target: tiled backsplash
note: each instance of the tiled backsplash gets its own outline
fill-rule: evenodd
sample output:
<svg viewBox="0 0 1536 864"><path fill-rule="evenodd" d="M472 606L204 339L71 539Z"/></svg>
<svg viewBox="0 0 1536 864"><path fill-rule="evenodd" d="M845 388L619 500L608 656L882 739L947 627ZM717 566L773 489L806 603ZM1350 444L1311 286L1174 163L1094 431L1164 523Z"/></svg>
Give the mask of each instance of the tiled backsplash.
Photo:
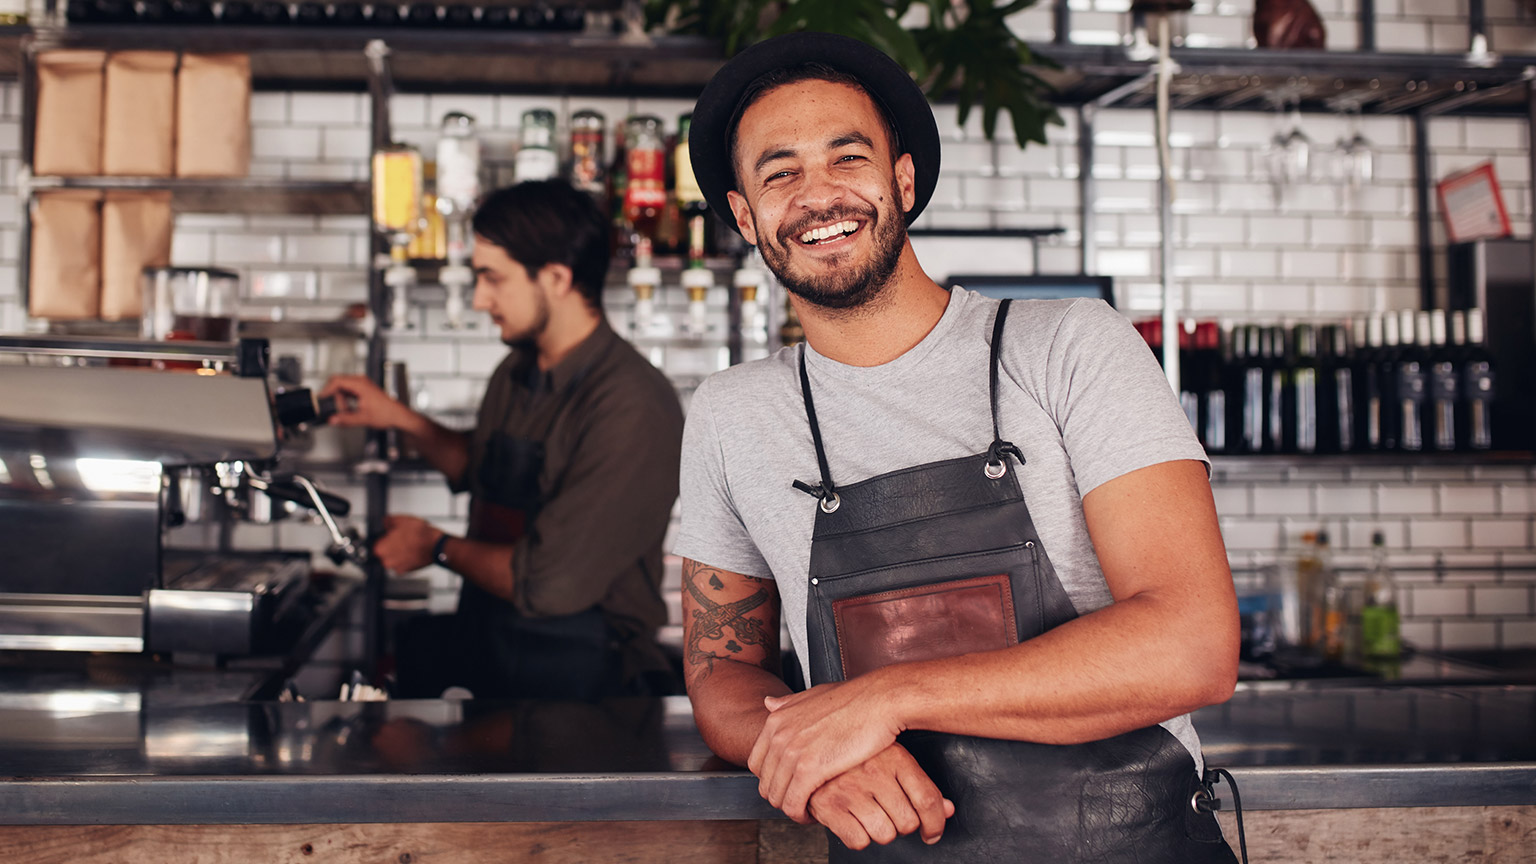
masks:
<svg viewBox="0 0 1536 864"><path fill-rule="evenodd" d="M1174 273L1183 310L1194 316L1261 322L1329 318L1418 305L1411 121L1402 117L1366 117L1357 125L1377 153L1375 181L1356 194L1327 179L1331 150L1355 126L1343 116L1305 115L1302 126L1312 141L1317 178L1277 192L1267 178L1265 154L1278 120L1262 113L1176 112L1171 127L1176 176ZM1535 475L1526 467L1387 468L1275 467L1249 460L1220 462L1213 483L1228 547L1238 568L1286 561L1304 530L1328 529L1343 566L1362 566L1372 530L1383 530L1394 559L1405 568L1405 634L1418 645L1446 647L1536 647ZM920 227L1063 227L1039 249L1041 272L1077 272L1080 252L1076 114L1068 110L1045 146L985 142L978 115L959 128L952 105L937 108L946 151L939 187ZM367 217L259 216L184 214L176 219L173 264L226 266L240 271L297 270L316 274L319 300L270 308L289 318L332 318L366 297ZM1118 306L1133 316L1149 315L1160 306L1156 155L1150 112L1109 110L1095 119L1095 271L1116 277ZM358 94L261 92L252 98L253 174L270 177L364 179L368 152L367 97ZM590 106L614 121L631 112L655 113L672 129L690 100L433 95L396 95L391 104L398 139L431 147L442 114L459 109L478 118L497 185L508 181L520 114L530 107L551 107L563 118ZM418 309L414 331L391 339L390 354L409 363L419 406L459 425L465 424L502 349L488 326L446 330L441 307ZM1517 119L1434 117L1429 123L1434 178L1490 159L1497 170L1517 235L1530 236L1531 192L1526 125ZM19 167L19 90L14 84L0 85L0 333L27 329L16 277L20 219L14 175ZM1465 0L1376 0L1381 50L1465 50ZM917 238L914 243L929 274L1030 272L1034 256L1024 240ZM1187 43L1229 47L1247 44L1253 0L1202 0L1184 24ZM418 513L451 530L462 530L466 505L432 478L400 477L392 488L393 507ZM1536 53L1536 20L1513 0L1487 0L1493 50ZM1073 29L1084 42L1120 34L1129 0L1073 0ZM325 534L314 526L241 526L240 545L321 548ZM279 342L273 350L301 356L312 380L356 363L356 358L312 344ZM1355 48L1355 0L1313 0L1329 25L1330 47ZM1051 39L1050 3L1018 16L1015 28L1033 39ZM360 501L362 485L340 475L322 479ZM622 323L626 291L609 294L610 313ZM675 602L677 573L674 561L668 584Z"/></svg>

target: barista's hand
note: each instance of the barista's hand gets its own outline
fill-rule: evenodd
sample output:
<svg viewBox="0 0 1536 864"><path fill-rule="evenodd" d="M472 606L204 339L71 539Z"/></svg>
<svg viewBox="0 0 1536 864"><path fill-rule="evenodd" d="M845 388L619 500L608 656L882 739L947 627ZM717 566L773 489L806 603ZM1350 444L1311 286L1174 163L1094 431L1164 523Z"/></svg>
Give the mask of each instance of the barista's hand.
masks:
<svg viewBox="0 0 1536 864"><path fill-rule="evenodd" d="M805 820L807 799L827 781L862 764L890 746L902 730L889 718L891 713L881 709L881 691L869 684L869 674L847 682L823 684L785 697L767 697L764 702L770 713L748 759L748 768L760 778L759 794L796 821Z"/></svg>
<svg viewBox="0 0 1536 864"><path fill-rule="evenodd" d="M391 515L385 517L384 524L385 533L373 543L373 554L386 569L396 573L404 573L416 570L431 564L432 548L443 532L426 521L413 516Z"/></svg>
<svg viewBox="0 0 1536 864"><path fill-rule="evenodd" d="M370 379L365 376L339 375L331 378L319 394L319 398L338 396L336 413L329 419L331 424L341 426L363 426L379 429L401 428L408 422L413 413L407 406L392 398Z"/></svg>
<svg viewBox="0 0 1536 864"><path fill-rule="evenodd" d="M883 845L918 830L924 843L936 843L942 835L946 819L955 814L954 804L944 797L906 749L898 744L893 744L859 766L830 780L810 796L808 810L810 816L833 832L848 847L856 850L865 848L872 842Z"/></svg>

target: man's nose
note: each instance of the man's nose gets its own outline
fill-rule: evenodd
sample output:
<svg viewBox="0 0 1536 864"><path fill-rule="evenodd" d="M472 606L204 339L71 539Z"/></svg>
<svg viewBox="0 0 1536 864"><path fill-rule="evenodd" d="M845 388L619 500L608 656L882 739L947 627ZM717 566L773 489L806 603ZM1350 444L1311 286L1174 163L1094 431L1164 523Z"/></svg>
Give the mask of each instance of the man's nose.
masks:
<svg viewBox="0 0 1536 864"><path fill-rule="evenodd" d="M472 296L472 308L478 311L490 311L490 293L485 284L485 280L482 278L476 280Z"/></svg>
<svg viewBox="0 0 1536 864"><path fill-rule="evenodd" d="M846 189L841 180L831 171L825 168L810 168L805 170L802 184L796 199L798 204L806 210L824 210L842 201L846 194Z"/></svg>

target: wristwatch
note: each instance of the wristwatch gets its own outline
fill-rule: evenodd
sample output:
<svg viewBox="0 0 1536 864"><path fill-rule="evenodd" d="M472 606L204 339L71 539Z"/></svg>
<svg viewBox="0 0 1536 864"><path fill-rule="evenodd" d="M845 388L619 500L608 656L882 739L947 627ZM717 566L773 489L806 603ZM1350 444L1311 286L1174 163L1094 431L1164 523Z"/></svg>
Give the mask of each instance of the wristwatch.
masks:
<svg viewBox="0 0 1536 864"><path fill-rule="evenodd" d="M445 568L449 567L446 551L446 543L450 539L450 535L445 532L438 538L433 547L432 552L432 560L434 564Z"/></svg>

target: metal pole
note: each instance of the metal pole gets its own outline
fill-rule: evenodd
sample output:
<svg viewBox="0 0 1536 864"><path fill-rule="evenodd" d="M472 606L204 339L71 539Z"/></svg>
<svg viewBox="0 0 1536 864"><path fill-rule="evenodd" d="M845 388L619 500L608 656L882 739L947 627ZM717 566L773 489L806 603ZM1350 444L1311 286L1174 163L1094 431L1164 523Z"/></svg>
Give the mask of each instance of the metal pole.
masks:
<svg viewBox="0 0 1536 864"><path fill-rule="evenodd" d="M32 209L33 197L31 182L34 152L37 103L37 81L35 65L38 51L31 36L23 38L20 54L21 136L21 159L22 167L16 192L19 204L21 225L18 253L18 278L21 308L24 316L30 315Z"/></svg>
<svg viewBox="0 0 1536 864"><path fill-rule="evenodd" d="M1469 35L1468 48L1470 54L1477 55L1486 54L1488 49L1487 40L1486 11L1485 0L1468 0L1468 23Z"/></svg>
<svg viewBox="0 0 1536 864"><path fill-rule="evenodd" d="M1080 273L1085 276L1096 272L1097 247L1096 242L1096 217L1094 205L1096 193L1095 182L1093 175L1094 153L1094 131L1097 109L1090 105L1081 105L1077 107L1078 125L1078 181L1080 216Z"/></svg>
<svg viewBox="0 0 1536 864"><path fill-rule="evenodd" d="M1071 44L1071 15L1070 0L1056 0L1054 11L1054 42L1058 45L1066 45Z"/></svg>
<svg viewBox="0 0 1536 864"><path fill-rule="evenodd" d="M1180 392L1181 378L1178 323L1180 299L1176 294L1173 276L1172 162L1169 141L1170 126L1169 83L1175 69L1170 56L1170 29L1168 15L1158 15L1159 41L1156 124L1156 133L1160 166L1158 186L1162 303L1163 366L1169 383L1176 394Z"/></svg>
<svg viewBox="0 0 1536 864"><path fill-rule="evenodd" d="M1420 309L1435 309L1435 277L1432 236L1431 201L1431 167L1428 130L1428 116L1422 112L1416 112L1413 117L1415 180L1415 199L1421 304Z"/></svg>
<svg viewBox="0 0 1536 864"><path fill-rule="evenodd" d="M1359 51L1364 52L1372 52L1377 51L1375 11L1375 0L1358 0L1359 4L1358 18L1359 32Z"/></svg>
<svg viewBox="0 0 1536 864"><path fill-rule="evenodd" d="M376 384L386 387L384 370L387 353L385 334L390 326L390 294L377 261L389 251L382 233L372 230L370 209L369 307L375 325L368 335L366 374ZM369 431L366 447L366 469L360 468L365 477L367 535L369 542L382 535L384 519L388 511L388 492L387 431ZM376 150L389 144L392 138L389 106L392 87L388 64L389 49L382 40L373 40L364 48L368 63L372 146ZM364 596L364 644L375 673L386 650L386 636L383 621L386 573L376 558L370 556L367 566ZM370 158L370 190L379 180L373 173L373 162Z"/></svg>
<svg viewBox="0 0 1536 864"><path fill-rule="evenodd" d="M1527 83L1527 124L1528 150L1527 155L1532 171L1536 171L1536 78ZM1536 272L1536 212L1531 215L1531 225L1533 237L1531 244L1533 259L1532 272ZM1536 178L1536 172L1530 175Z"/></svg>

